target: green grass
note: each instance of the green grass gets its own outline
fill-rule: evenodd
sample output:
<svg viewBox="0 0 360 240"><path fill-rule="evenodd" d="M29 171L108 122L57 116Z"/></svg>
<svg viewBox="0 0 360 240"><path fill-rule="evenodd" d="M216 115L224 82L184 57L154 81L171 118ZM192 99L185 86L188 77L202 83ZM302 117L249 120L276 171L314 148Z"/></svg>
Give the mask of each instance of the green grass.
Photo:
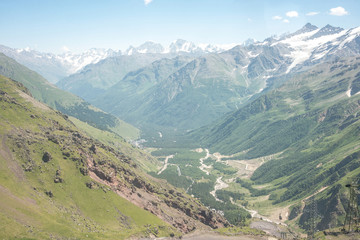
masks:
<svg viewBox="0 0 360 240"><path fill-rule="evenodd" d="M134 150L134 149L125 139L114 133L107 131L102 130L95 128L90 125L75 118L69 117L70 120L80 129L87 133L91 137L98 140L103 143L114 148L119 150L127 155L132 157L142 169L148 172L155 171L159 165L159 162L147 153L139 149Z"/></svg>
<svg viewBox="0 0 360 240"><path fill-rule="evenodd" d="M178 234L175 229L149 212L144 210L119 196L104 185L98 183L97 188L91 189L87 187L86 183L93 181L89 176L82 175L79 170L82 165L81 159L85 158L79 153L88 150L94 142L89 138L82 138L81 142L73 143L73 134L79 130L60 113L47 109L39 109L34 107L33 103L20 97L16 89L26 89L17 87L16 83L0 76L0 89L7 92L0 96L0 107L3 113L0 117L1 130L0 179L0 203L1 239L49 239L53 238L66 239L125 239L131 237L149 236L153 234L160 236L168 236L172 233ZM97 164L105 159L107 163L130 169L130 166L123 163L112 153L98 146L97 153L92 155ZM45 163L42 159L44 152L50 152L51 160ZM57 170L59 170L63 183L54 183ZM49 134L56 136L56 143L48 139ZM64 157L63 152L69 152L69 157ZM53 196L47 195L50 190Z"/></svg>
<svg viewBox="0 0 360 240"><path fill-rule="evenodd" d="M126 139L137 139L139 135L139 130L133 126L113 116L98 109L76 96L68 92L62 90L51 84L41 76L35 72L18 63L14 60L0 53L0 74L22 83L31 93L33 97L49 106L66 114L77 118L84 122L86 122L93 126L103 130L108 130L113 132Z"/></svg>

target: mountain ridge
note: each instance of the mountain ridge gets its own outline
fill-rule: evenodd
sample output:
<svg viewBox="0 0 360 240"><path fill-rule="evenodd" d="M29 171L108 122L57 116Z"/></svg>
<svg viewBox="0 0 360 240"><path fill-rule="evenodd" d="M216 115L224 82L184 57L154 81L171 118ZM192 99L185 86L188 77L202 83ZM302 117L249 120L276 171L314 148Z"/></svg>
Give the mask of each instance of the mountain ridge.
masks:
<svg viewBox="0 0 360 240"><path fill-rule="evenodd" d="M127 123L113 116L98 109L81 99L81 98L60 89L50 83L40 75L1 53L0 54L0 73L24 84L36 99L45 103L53 108L61 111L64 113L77 118L101 129L111 131L127 139L136 139L139 133L139 130Z"/></svg>
<svg viewBox="0 0 360 240"><path fill-rule="evenodd" d="M127 84L123 85L123 81L127 81L126 77L109 88L91 102L97 106L111 112L136 125L140 126L146 122L160 127L169 127L188 130L197 128L207 124L227 113L233 111L253 97L273 88L286 79L286 74L293 74L304 71L322 62L330 61L343 55L354 56L359 54L359 44L360 34L357 28L345 30L327 25L320 29L313 25L307 24L302 28L294 33L262 42L258 42L248 45L241 45L220 53L210 53L190 59L188 63L175 71L159 82L152 81L152 87L134 95L135 91L130 94L125 91ZM144 77L142 71L152 71L155 75L158 68L152 67L141 68L128 74L132 76ZM134 87L141 86L141 82L133 83ZM187 121L184 116L192 116ZM188 102L186 106L182 105L183 101ZM110 99L115 100L115 105Z"/></svg>

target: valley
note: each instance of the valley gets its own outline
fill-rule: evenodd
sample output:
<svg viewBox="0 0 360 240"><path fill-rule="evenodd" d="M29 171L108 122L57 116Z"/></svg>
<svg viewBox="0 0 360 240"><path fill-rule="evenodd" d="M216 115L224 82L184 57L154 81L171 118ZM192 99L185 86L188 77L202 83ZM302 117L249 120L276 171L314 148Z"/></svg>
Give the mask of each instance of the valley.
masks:
<svg viewBox="0 0 360 240"><path fill-rule="evenodd" d="M125 51L93 49L81 54L49 54L0 46L0 221L3 225L0 238L27 239L295 239L302 238L331 239L333 233L344 239L356 238L359 234L341 232L347 214L350 198L346 184L352 183L357 186L360 176L360 27L345 29L328 25L320 28L309 23L294 32L224 48L216 45L198 45L178 38L167 47L154 42L147 42L137 47L131 46Z"/></svg>

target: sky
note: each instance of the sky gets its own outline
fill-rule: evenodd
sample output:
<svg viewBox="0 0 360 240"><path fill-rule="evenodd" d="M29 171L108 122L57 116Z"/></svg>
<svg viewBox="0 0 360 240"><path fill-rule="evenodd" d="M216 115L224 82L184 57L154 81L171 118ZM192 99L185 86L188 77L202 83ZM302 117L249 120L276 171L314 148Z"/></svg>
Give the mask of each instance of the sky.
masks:
<svg viewBox="0 0 360 240"><path fill-rule="evenodd" d="M44 52L60 53L70 51L79 53L91 48L111 48L115 50L125 50L131 45L136 47L147 41L157 42L167 46L176 39L183 39L196 43L225 44L240 43L251 37L260 41L268 37L296 31L309 22L319 27L323 27L327 24L347 29L360 26L360 0L355 0L0 0L0 30L0 44L14 48L29 48Z"/></svg>

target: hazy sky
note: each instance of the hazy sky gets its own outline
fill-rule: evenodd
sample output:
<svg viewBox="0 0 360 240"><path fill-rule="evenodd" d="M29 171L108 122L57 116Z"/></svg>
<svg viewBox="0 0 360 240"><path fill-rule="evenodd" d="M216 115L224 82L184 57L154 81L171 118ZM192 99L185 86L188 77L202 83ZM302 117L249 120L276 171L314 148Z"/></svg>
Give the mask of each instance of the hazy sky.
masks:
<svg viewBox="0 0 360 240"><path fill-rule="evenodd" d="M206 43L219 44L240 43L249 38L261 40L275 34L279 35L286 32L293 32L300 28L308 22L321 27L329 24L347 29L360 26L360 0L354 0L244 0L0 0L0 30L0 44L15 48L23 48L28 47L44 52L60 53L68 49L75 52L79 52L94 47L126 50L129 45L137 46L148 40L168 45L171 41L181 38L196 43Z"/></svg>

